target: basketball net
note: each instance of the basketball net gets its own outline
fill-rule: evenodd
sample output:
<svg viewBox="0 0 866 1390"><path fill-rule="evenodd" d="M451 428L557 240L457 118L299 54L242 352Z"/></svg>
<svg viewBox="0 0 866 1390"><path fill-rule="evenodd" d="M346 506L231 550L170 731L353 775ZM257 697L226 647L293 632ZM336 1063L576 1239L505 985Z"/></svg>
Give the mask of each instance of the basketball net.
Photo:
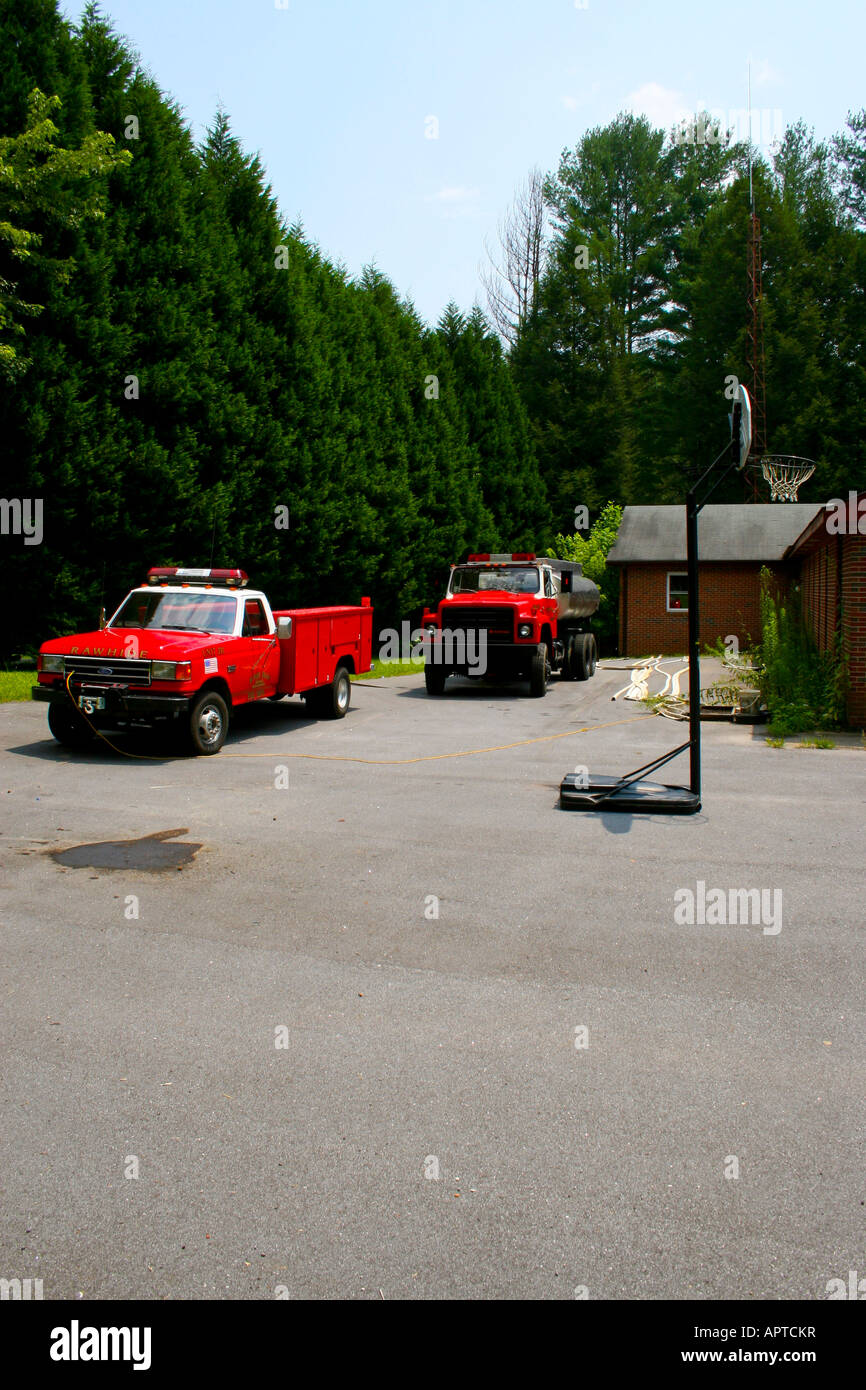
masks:
<svg viewBox="0 0 866 1390"><path fill-rule="evenodd" d="M769 483L772 502L796 502L799 488L811 477L815 469L815 463L809 460L789 457L768 456L761 459L761 468L764 479Z"/></svg>

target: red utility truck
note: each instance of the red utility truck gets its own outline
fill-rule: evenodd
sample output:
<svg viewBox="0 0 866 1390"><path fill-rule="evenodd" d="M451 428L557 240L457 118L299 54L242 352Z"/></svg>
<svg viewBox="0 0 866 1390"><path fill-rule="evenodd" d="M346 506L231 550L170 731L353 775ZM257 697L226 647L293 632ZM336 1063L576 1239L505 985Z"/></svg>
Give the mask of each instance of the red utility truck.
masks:
<svg viewBox="0 0 866 1390"><path fill-rule="evenodd" d="M428 694L442 695L448 675L491 676L528 679L532 696L544 696L552 670L560 671L565 679L584 680L594 674L597 658L596 638L588 629L588 619L597 609L601 598L597 586L583 576L581 564L526 553L470 555L466 563L452 567L446 593L434 612L425 609L422 624L425 631L425 681Z"/></svg>
<svg viewBox="0 0 866 1390"><path fill-rule="evenodd" d="M370 670L373 610L367 597L357 606L272 610L263 592L247 589L247 575L240 569L187 569L172 567L150 569L145 586L132 590L107 625L100 630L46 641L40 649L33 699L48 703L48 723L56 740L71 747L86 745L96 730L171 727L183 733L197 754L217 754L225 740L234 708L254 701L301 693L311 714L341 719L350 704L350 675Z"/></svg>

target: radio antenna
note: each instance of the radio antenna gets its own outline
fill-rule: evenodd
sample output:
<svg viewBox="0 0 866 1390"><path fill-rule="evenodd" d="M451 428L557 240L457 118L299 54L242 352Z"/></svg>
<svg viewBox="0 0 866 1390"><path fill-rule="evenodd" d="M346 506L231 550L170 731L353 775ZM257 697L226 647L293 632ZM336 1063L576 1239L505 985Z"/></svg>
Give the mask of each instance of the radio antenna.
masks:
<svg viewBox="0 0 866 1390"><path fill-rule="evenodd" d="M754 212L753 188L752 173L752 127L751 104L751 66L749 61L747 67L748 99L748 160L749 182L749 201L750 213Z"/></svg>
<svg viewBox="0 0 866 1390"><path fill-rule="evenodd" d="M212 545L210 559L210 567L213 568L213 564L215 543L216 515L216 506L214 503L213 514Z"/></svg>

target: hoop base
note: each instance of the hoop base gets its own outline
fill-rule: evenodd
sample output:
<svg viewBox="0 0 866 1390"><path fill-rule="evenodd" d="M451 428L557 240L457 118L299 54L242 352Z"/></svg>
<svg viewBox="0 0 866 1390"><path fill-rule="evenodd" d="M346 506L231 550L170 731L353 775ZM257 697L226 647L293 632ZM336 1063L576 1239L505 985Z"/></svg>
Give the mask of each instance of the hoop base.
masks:
<svg viewBox="0 0 866 1390"><path fill-rule="evenodd" d="M701 797L688 788L642 780L613 791L622 780L612 776L598 775L591 778L587 787L577 773L566 774L560 786L560 807L564 810L645 814L693 814L701 810Z"/></svg>

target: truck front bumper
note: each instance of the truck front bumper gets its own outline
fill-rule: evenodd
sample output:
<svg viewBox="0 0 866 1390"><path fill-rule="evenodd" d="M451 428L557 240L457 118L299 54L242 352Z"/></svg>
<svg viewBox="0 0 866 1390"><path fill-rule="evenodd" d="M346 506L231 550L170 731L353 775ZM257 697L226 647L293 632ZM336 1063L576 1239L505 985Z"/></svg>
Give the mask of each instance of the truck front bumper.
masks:
<svg viewBox="0 0 866 1390"><path fill-rule="evenodd" d="M191 695L156 692L114 685L107 687L84 684L71 686L71 702L78 706L79 696L105 699L105 708L93 711L88 717L95 726L102 727L117 724L141 723L148 724L164 720L173 720L188 713L190 709ZM31 690L31 698L36 702L70 701L70 695L65 686L53 686L36 684Z"/></svg>
<svg viewBox="0 0 866 1390"><path fill-rule="evenodd" d="M464 660L454 660L454 647L447 642L437 641L435 637L426 647L425 660L427 665L439 665L451 674L502 675L529 672L533 655L538 644L534 641L489 643L480 655L484 663L483 672L479 667L480 663L474 665Z"/></svg>

